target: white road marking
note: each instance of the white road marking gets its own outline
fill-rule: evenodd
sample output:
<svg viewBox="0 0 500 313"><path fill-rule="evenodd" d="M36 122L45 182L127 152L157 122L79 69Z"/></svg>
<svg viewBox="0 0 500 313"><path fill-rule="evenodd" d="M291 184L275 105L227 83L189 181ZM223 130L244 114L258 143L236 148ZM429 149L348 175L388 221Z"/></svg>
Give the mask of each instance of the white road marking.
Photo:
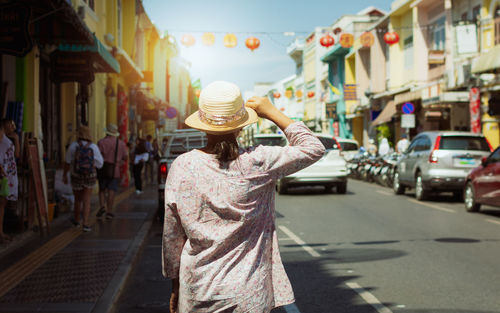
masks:
<svg viewBox="0 0 500 313"><path fill-rule="evenodd" d="M384 195L391 196L394 194L383 190L377 190L377 193L383 194Z"/></svg>
<svg viewBox="0 0 500 313"><path fill-rule="evenodd" d="M281 241L294 240L292 238L284 237L282 238L278 238L279 241Z"/></svg>
<svg viewBox="0 0 500 313"><path fill-rule="evenodd" d="M392 311L381 303L374 295L367 291L358 284L356 283L349 283L349 282L345 284L352 289L360 295L367 303L371 305L380 313L392 313Z"/></svg>
<svg viewBox="0 0 500 313"><path fill-rule="evenodd" d="M283 306L284 310L288 313L301 313L297 306L296 307L295 303L290 304L285 306Z"/></svg>
<svg viewBox="0 0 500 313"><path fill-rule="evenodd" d="M455 213L457 212L451 209L445 208L435 205L428 203L423 202L415 200L416 199L408 199L408 201L421 205L425 206L438 210L449 213Z"/></svg>
<svg viewBox="0 0 500 313"><path fill-rule="evenodd" d="M499 224L500 226L500 221L490 219L486 219L486 221L491 222L489 223Z"/></svg>
<svg viewBox="0 0 500 313"><path fill-rule="evenodd" d="M279 224L279 228L289 237L299 245L307 252L312 256L315 257L320 257L320 254L313 249L313 248L309 246L301 239L291 231L285 226Z"/></svg>

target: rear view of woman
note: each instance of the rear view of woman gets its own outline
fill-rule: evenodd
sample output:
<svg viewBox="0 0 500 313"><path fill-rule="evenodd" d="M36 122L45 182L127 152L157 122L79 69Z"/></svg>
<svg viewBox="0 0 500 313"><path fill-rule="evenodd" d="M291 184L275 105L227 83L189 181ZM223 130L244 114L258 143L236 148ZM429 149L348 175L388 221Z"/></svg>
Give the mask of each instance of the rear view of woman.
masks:
<svg viewBox="0 0 500 313"><path fill-rule="evenodd" d="M180 155L173 163L169 171L165 191L165 214L163 244L163 274L173 279L173 291L171 297L171 312L270 312L272 308L292 303L294 299L292 288L281 261L274 221L274 187L277 179L305 168L321 158L325 150L321 143L302 122L294 122L274 107L267 98L253 97L244 105L239 88L233 84L225 82L214 82L202 90L199 103L199 110L185 120L187 125L207 133L208 142L205 148ZM258 116L273 121L286 135L290 145L285 147L259 146L246 151L240 150L236 139L240 130L258 120Z"/></svg>

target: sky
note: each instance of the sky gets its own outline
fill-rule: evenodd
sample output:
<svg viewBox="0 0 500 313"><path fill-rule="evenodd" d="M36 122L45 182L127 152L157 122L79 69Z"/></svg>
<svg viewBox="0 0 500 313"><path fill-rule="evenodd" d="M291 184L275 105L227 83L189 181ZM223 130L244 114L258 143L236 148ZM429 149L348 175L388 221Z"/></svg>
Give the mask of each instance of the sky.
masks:
<svg viewBox="0 0 500 313"><path fill-rule="evenodd" d="M223 0L142 0L147 13L160 32L167 32L175 37L181 48L180 55L191 63L190 73L193 81L200 78L203 87L215 80L225 80L237 84L242 91L252 90L255 82L274 82L295 74L295 64L286 52L286 48L298 36L305 37L318 26L326 27L332 24L343 15L357 13L370 5L389 12L392 0L352 0L344 1L334 0ZM226 48L223 44L224 33L235 33L238 39L238 45L234 48ZM201 37L204 32L214 32L216 38L214 46L206 47L201 42ZM251 36L257 37L260 41L260 47L252 52L245 45L245 39ZM183 34L191 34L196 40L195 46L187 47L180 44ZM283 32L295 32L295 36L285 36Z"/></svg>

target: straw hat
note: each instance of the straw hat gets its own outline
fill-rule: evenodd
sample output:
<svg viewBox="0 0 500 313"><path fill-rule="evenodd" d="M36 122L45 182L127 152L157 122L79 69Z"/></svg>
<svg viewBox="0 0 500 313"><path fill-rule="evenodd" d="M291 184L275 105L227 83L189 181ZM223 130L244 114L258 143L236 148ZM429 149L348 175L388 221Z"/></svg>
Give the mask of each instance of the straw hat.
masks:
<svg viewBox="0 0 500 313"><path fill-rule="evenodd" d="M77 140L81 140L92 141L92 137L91 136L89 127L83 125L79 127L77 131Z"/></svg>
<svg viewBox="0 0 500 313"><path fill-rule="evenodd" d="M118 131L118 127L114 124L108 124L105 131L107 135L113 136L116 137L120 135L120 133Z"/></svg>
<svg viewBox="0 0 500 313"><path fill-rule="evenodd" d="M230 133L249 125L258 121L258 117L255 111L250 108L246 108L239 88L235 84L222 81L215 81L204 88L201 92L199 100L199 110L186 118L185 122L188 126L210 134L220 135Z"/></svg>

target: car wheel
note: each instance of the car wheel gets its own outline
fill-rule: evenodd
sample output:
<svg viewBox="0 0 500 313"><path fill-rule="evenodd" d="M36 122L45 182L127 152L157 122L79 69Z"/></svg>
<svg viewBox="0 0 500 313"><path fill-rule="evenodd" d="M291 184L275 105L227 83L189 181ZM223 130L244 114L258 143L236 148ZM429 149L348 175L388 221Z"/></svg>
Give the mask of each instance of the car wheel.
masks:
<svg viewBox="0 0 500 313"><path fill-rule="evenodd" d="M404 194L405 190L405 188L400 182L400 175L397 171L394 173L393 184L393 190L395 194L400 195Z"/></svg>
<svg viewBox="0 0 500 313"><path fill-rule="evenodd" d="M331 193L333 190L334 185L330 184L328 184L324 186L325 188L325 193Z"/></svg>
<svg viewBox="0 0 500 313"><path fill-rule="evenodd" d="M415 196L418 201L422 201L426 200L428 193L424 188L422 177L420 173L418 173L415 184Z"/></svg>
<svg viewBox="0 0 500 313"><path fill-rule="evenodd" d="M277 190L278 194L283 195L283 194L287 194L288 190L288 189L285 183L281 181L280 180L277 184Z"/></svg>
<svg viewBox="0 0 500 313"><path fill-rule="evenodd" d="M346 194L347 190L347 182L343 182L343 183L338 184L336 188L337 193L342 194Z"/></svg>
<svg viewBox="0 0 500 313"><path fill-rule="evenodd" d="M468 212L478 212L480 208L480 204L475 201L475 197L474 188L472 182L468 182L465 189L464 196L464 201L465 207Z"/></svg>

